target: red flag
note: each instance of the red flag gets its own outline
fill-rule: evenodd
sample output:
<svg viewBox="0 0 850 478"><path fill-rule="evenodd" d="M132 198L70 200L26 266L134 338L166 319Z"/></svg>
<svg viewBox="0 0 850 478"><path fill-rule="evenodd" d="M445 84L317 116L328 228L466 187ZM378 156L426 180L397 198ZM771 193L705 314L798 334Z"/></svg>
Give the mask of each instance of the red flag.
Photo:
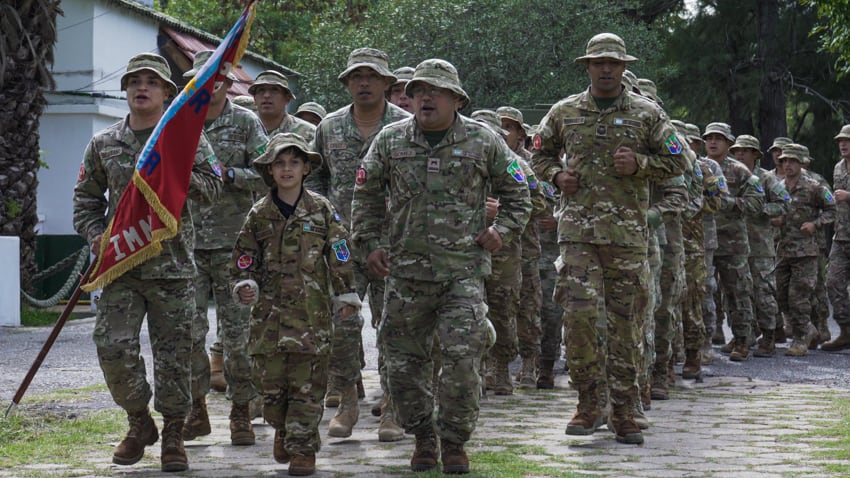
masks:
<svg viewBox="0 0 850 478"><path fill-rule="evenodd" d="M181 213L185 203L196 152L213 92L233 66L238 63L247 48L250 26L254 17L254 0L249 0L239 19L203 67L172 102L155 128L140 154L132 180L120 198L115 213L103 234L95 268L90 276L91 280L81 288L89 292L105 286L136 266L159 254L162 249L161 242L173 237L179 232ZM222 174L216 161L213 166L217 174Z"/></svg>

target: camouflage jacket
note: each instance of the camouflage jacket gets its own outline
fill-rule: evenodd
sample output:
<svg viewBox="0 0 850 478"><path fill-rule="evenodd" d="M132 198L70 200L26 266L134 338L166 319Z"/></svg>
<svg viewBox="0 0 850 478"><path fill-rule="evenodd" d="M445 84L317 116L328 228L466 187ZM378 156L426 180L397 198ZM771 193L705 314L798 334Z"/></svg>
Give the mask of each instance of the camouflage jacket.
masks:
<svg viewBox="0 0 850 478"><path fill-rule="evenodd" d="M316 129L315 125L290 114L286 114L278 127L266 133L269 139L279 133L294 133L300 135L309 143L314 139Z"/></svg>
<svg viewBox="0 0 850 478"><path fill-rule="evenodd" d="M682 175L656 182L650 182L650 206L647 213L648 226L656 233L658 246L666 246L670 239L681 242L680 231L681 212L685 209L688 201L688 194L684 179Z"/></svg>
<svg viewBox="0 0 850 478"><path fill-rule="evenodd" d="M827 232L827 228L822 228L817 231L818 238L818 242L821 252L825 257L828 256L829 252L826 234ZM829 184L823 176L816 172L805 168L804 172L817 181L820 185L831 189Z"/></svg>
<svg viewBox="0 0 850 478"><path fill-rule="evenodd" d="M235 176L233 181L225 180L220 198L216 202L206 203L192 201L190 205L196 233L195 249L232 249L234 242L247 214L254 202L255 192L266 192L268 187L252 165L252 161L262 153L268 141L261 123L254 113L228 101L220 116L205 128L206 135L221 165L234 171Z"/></svg>
<svg viewBox="0 0 850 478"><path fill-rule="evenodd" d="M252 307L249 328L248 354L255 355L281 351L290 353L313 354L330 354L333 333L332 318L335 297L355 293L353 270L347 232L339 216L326 198L305 189L293 213L287 220L272 200L273 191L253 205L238 236L233 250L230 271L233 283L247 279L255 280L259 288L258 302Z"/></svg>
<svg viewBox="0 0 850 478"><path fill-rule="evenodd" d="M392 264L390 274L397 277L427 281L442 281L460 278L487 275L491 272L491 255L474 240L487 226L485 204L487 195L500 198L501 205L492 225L506 244L518 239L529 218L532 209L528 185L518 162L499 136L483 124L457 114L453 123L440 143L431 147L413 117L385 127L377 136L358 170L352 209L352 236L357 246L370 252L380 248L385 210L388 215L389 256Z"/></svg>
<svg viewBox="0 0 850 478"><path fill-rule="evenodd" d="M760 167L756 167L753 172L759 179L765 190L765 202L761 213L751 218L747 222L748 238L750 246L750 257L775 257L775 240L776 228L770 224L770 218L785 215L790 209L790 202L791 198L782 181L774 175Z"/></svg>
<svg viewBox="0 0 850 478"><path fill-rule="evenodd" d="M726 157L719 163L723 171L730 195L721 199L721 210L714 215L717 229L718 247L714 255L718 256L749 255L750 251L746 222L750 219L761 213L764 205L764 189L757 177L751 173L744 164L730 157Z"/></svg>
<svg viewBox="0 0 850 478"><path fill-rule="evenodd" d="M692 182L701 182L701 189L700 198L695 197L699 188L692 184L689 188L689 204L682 222L682 228L684 248L686 253L703 253L706 248L705 216L711 216L711 230L714 240L712 249L716 249L716 233L712 214L720 208L722 195L728 194L728 190L722 175L720 167L713 161L698 157L695 162L693 178ZM721 174L718 178L715 174L715 170Z"/></svg>
<svg viewBox="0 0 850 478"><path fill-rule="evenodd" d="M835 233L834 240L841 241L850 241L850 202L845 201L836 204L836 215L834 225ZM850 191L850 162L844 159L835 164L833 178L834 190L841 190Z"/></svg>
<svg viewBox="0 0 850 478"><path fill-rule="evenodd" d="M363 138L356 126L352 112L354 105L349 105L327 115L317 127L313 149L324 157L322 167L309 175L305 182L306 187L327 197L342 216L346 226L350 225L351 211L356 172L378 132L389 124L410 117L409 113L390 103L385 101L385 110L381 122L381 129L377 129L369 138Z"/></svg>
<svg viewBox="0 0 850 478"><path fill-rule="evenodd" d="M718 248L717 229L716 220L715 216L722 206L723 199L729 195L728 185L723 171L720 165L713 160L703 157L698 160L709 169L716 179L716 191L709 190L709 193L715 193L714 201L711 203L715 206L712 209L704 208L702 213L704 242L704 250L715 250Z"/></svg>
<svg viewBox="0 0 850 478"><path fill-rule="evenodd" d="M88 144L74 191L73 219L75 230L90 243L103 232L115 213L120 197L132 179L139 154L144 147L130 127L126 118L96 133ZM187 200L180 218L182 226L178 235L161 243L163 249L161 253L136 267L133 272L143 279L165 279L192 278L196 272L194 261L194 227ZM213 151L205 136L201 135L189 184L188 197L192 200L212 202L218 198L222 187L222 182L215 172L219 167Z"/></svg>
<svg viewBox="0 0 850 478"><path fill-rule="evenodd" d="M547 207L545 198L543 192L529 163L520 155L515 153L514 157L520 166L528 184L529 192L532 205L531 217L523 230L519 241L512 241L494 253L493 257L504 256L522 257L526 259L535 259L540 257L541 247L539 240L538 229L536 222L533 218L544 213Z"/></svg>
<svg viewBox="0 0 850 478"><path fill-rule="evenodd" d="M833 223L835 218L835 200L831 190L807 174L801 173L795 185L789 188L786 183L787 179L783 180L783 184L791 195L790 210L785 216L780 231L777 252L778 257L798 257L817 256L819 252L819 231L826 225ZM813 222L818 230L814 234L809 235L801 231L800 227L807 222Z"/></svg>
<svg viewBox="0 0 850 478"><path fill-rule="evenodd" d="M554 105L540 123L540 134L535 136L535 150L532 157L532 164L540 179L555 184L554 177L564 170L559 158L561 148L566 152L568 168L574 168L578 172L579 190L570 196L562 194L559 223L559 242L578 242L638 247L646 248L648 239L647 212L649 205L649 180L659 181L683 174L691 167L682 151L683 147L663 110L653 102L630 92L623 92L611 107L600 112L588 90L569 97ZM638 170L633 176L621 176L615 172L613 154L621 146L631 148L637 158Z"/></svg>

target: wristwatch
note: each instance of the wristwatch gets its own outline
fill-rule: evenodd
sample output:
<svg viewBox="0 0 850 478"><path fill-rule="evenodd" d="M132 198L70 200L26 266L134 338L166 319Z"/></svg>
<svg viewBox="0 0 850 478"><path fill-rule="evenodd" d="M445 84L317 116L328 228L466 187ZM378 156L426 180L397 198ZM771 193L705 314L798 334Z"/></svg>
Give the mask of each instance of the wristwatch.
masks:
<svg viewBox="0 0 850 478"><path fill-rule="evenodd" d="M235 180L235 171L233 168L229 168L226 172L226 176L228 180L228 182L233 183Z"/></svg>

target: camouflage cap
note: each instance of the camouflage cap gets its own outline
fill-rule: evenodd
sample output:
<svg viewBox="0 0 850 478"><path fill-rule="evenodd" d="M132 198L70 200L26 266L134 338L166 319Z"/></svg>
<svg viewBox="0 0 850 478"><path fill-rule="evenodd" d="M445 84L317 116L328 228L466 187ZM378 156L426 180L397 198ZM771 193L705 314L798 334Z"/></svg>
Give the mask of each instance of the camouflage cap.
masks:
<svg viewBox="0 0 850 478"><path fill-rule="evenodd" d="M760 148L761 147L759 141L756 137L749 135L739 135L736 139L734 144L729 148L729 151L733 152L737 149L752 149L756 151L759 158L763 157L763 154Z"/></svg>
<svg viewBox="0 0 850 478"><path fill-rule="evenodd" d="M696 141L696 142L705 143L700 133L700 129L697 125L690 123L685 123L686 127L686 139L691 142Z"/></svg>
<svg viewBox="0 0 850 478"><path fill-rule="evenodd" d="M630 70L626 69L623 74L622 78L622 82L627 91L632 92L639 92L638 79L636 75Z"/></svg>
<svg viewBox="0 0 850 478"><path fill-rule="evenodd" d="M593 59L605 58L609 58L625 62L631 62L638 59L626 53L626 46L622 38L612 33L602 33L594 36L587 43L585 56L576 57L575 62L582 62Z"/></svg>
<svg viewBox="0 0 850 478"><path fill-rule="evenodd" d="M195 76L198 72L207 62L214 52L214 50L204 50L196 53L193 61L193 65L192 69L188 70L183 74L183 78L191 78ZM227 78L234 82L237 81L237 77L231 72L227 72Z"/></svg>
<svg viewBox="0 0 850 478"><path fill-rule="evenodd" d="M461 109L469 103L470 99L468 95L462 88L458 73L455 67L450 63L444 60L438 59L427 59L418 64L415 70L413 77L405 87L405 92L407 96L412 98L411 90L415 83L422 82L436 87L450 90L462 97L462 102Z"/></svg>
<svg viewBox="0 0 850 478"><path fill-rule="evenodd" d="M349 55L346 68L343 72L339 74L338 78L344 85L348 75L357 68L364 67L370 68L382 76L391 79L394 83L397 78L389 69L388 64L389 60L388 56L384 51L372 48L359 48L352 51Z"/></svg>
<svg viewBox="0 0 850 478"><path fill-rule="evenodd" d="M733 142L735 141L735 137L731 131L731 126L726 123L720 122L714 122L707 125L703 134L702 137L704 139L711 134L719 134L725 137L728 141Z"/></svg>
<svg viewBox="0 0 850 478"><path fill-rule="evenodd" d="M501 135L506 136L510 133L501 127L501 120L499 115L495 111L486 109L474 111L470 116L473 119L484 124L492 130Z"/></svg>
<svg viewBox="0 0 850 478"><path fill-rule="evenodd" d="M302 113L312 113L322 119L327 115L326 109L319 104L314 102L306 102L298 107L297 111L295 112L295 116L300 118Z"/></svg>
<svg viewBox="0 0 850 478"><path fill-rule="evenodd" d="M296 96L292 92L289 86L287 77L278 71L271 70L267 70L258 74L253 84L248 89L249 94L254 95L258 87L262 85L273 85L281 88L291 95L292 99L296 99Z"/></svg>
<svg viewBox="0 0 850 478"><path fill-rule="evenodd" d="M809 148L806 146L801 144L802 149L804 153L804 157L802 161L803 166L804 165L809 165L812 161L813 160L811 156Z"/></svg>
<svg viewBox="0 0 850 478"><path fill-rule="evenodd" d="M393 71L393 74L396 78L396 80L392 87L401 83L406 83L412 79L415 71L413 67L405 66L397 69Z"/></svg>
<svg viewBox="0 0 850 478"><path fill-rule="evenodd" d="M239 95L232 99L232 103L237 105L248 109L252 111L256 111L256 105L252 96L246 95Z"/></svg>
<svg viewBox="0 0 850 478"><path fill-rule="evenodd" d="M159 55L152 53L141 53L131 58L127 64L126 71L122 76L120 80L121 91L125 91L127 87L127 79L129 75L145 70L153 72L169 86L171 91L171 96L176 96L178 90L176 85L171 78L171 70L166 59Z"/></svg>
<svg viewBox="0 0 850 478"><path fill-rule="evenodd" d="M254 167L261 175L266 184L270 187L275 185L274 179L266 168L258 166L271 165L279 154L285 149L292 146L306 154L311 166L311 171L321 167L322 163L322 157L318 152L311 151L306 140L301 136L295 133L278 133L271 139L267 145L264 153L255 159L252 163Z"/></svg>
<svg viewBox="0 0 850 478"><path fill-rule="evenodd" d="M768 150L768 152L772 152L775 149L783 149L787 145L793 143L793 140L787 137L776 137L773 141L772 145Z"/></svg>
<svg viewBox="0 0 850 478"><path fill-rule="evenodd" d="M497 108L496 112L500 120L505 119L511 120L519 124L522 129L524 133L527 133L529 127L524 122L523 114L519 109L509 106L503 106L498 108Z"/></svg>
<svg viewBox="0 0 850 478"><path fill-rule="evenodd" d="M655 102L659 105L663 105L663 102L658 95L657 90L657 86L652 80L644 78L639 78L637 82L638 89L643 96L647 97Z"/></svg>
<svg viewBox="0 0 850 478"><path fill-rule="evenodd" d="M687 135L687 126L683 121L674 119L670 121L671 125L673 125L677 132L679 134L684 137L688 136Z"/></svg>
<svg viewBox="0 0 850 478"><path fill-rule="evenodd" d="M850 124L843 126L840 131L839 134L834 137L835 140L848 139L850 139Z"/></svg>
<svg viewBox="0 0 850 478"><path fill-rule="evenodd" d="M793 159L797 161L802 164L807 164L806 160L808 156L807 152L807 148L802 145L795 143L788 143L782 147L782 153L778 158L784 160Z"/></svg>

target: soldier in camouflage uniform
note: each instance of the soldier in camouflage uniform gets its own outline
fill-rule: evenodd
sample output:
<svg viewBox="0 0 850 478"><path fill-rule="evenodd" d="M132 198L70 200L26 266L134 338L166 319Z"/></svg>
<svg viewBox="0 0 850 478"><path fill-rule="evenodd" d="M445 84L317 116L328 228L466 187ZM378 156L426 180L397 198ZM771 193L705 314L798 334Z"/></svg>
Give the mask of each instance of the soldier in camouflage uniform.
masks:
<svg viewBox="0 0 850 478"><path fill-rule="evenodd" d="M257 109L252 96L246 95L239 95L232 99L232 103L236 105L250 110L256 114Z"/></svg>
<svg viewBox="0 0 850 478"><path fill-rule="evenodd" d="M355 290L348 234L339 216L326 198L303 188L303 177L321 165L321 157L308 149L307 142L295 133L281 133L272 138L265 153L254 161L254 166L272 190L252 207L239 234L229 263L234 299L244 305L252 305L250 310L248 350L253 359L252 378L264 399L264 417L275 429L273 456L278 463L289 463L289 475L311 475L315 470L315 455L320 449L321 441L318 427L322 416L332 335L332 316L349 317L360 308L360 300Z"/></svg>
<svg viewBox="0 0 850 478"><path fill-rule="evenodd" d="M324 165L307 179L306 187L328 197L343 219L343 225L350 226L351 206L357 169L377 134L385 126L411 115L385 100L385 92L397 78L388 70L388 58L385 52L371 48L358 48L350 53L346 69L337 78L346 86L352 98L353 103L327 115L317 128L314 144L315 151L323 156ZM359 315L335 324L334 333L334 344L329 371L329 399L333 388L340 391L339 407L329 426L329 435L335 437L349 437L359 417L356 384L360 379L363 317ZM368 291L373 326L377 327L381 319L384 299L384 279L369 273L366 267L366 251L355 249L353 253L356 287L362 299ZM391 401L385 408L390 412L382 415L378 438L383 441L395 441L403 438L403 431L396 422ZM382 388L386 396L386 377L382 376ZM383 345L379 339L378 348L381 355Z"/></svg>
<svg viewBox="0 0 850 478"><path fill-rule="evenodd" d="M589 39L585 55L576 59L588 72L592 84L587 91L567 98L554 105L541 122L539 135L534 140L541 146L533 154L533 166L539 177L557 186L562 191L558 233L561 249L558 286L554 296L565 309L568 366L572 381L579 393L577 412L567 427L567 434L591 434L604 422L600 403L606 375L613 410L611 420L618 442L643 444L643 436L633 417L638 397L637 373L640 332L638 317L646 313L649 277L646 265L648 232L649 180L659 181L680 175L689 168L680 143L664 112L653 102L623 89L621 79L626 63L636 59L627 54L622 38L604 32ZM607 346L607 364L598 361L601 346ZM562 147L567 157L566 170L559 159Z"/></svg>
<svg viewBox="0 0 850 478"><path fill-rule="evenodd" d="M848 294L848 284L850 284L850 125L845 125L834 138L837 144L841 158L834 167L833 179L836 207L836 217L834 223L835 232L829 256L829 264L826 282L829 300L833 308L833 317L840 329L840 335L830 342L821 345L822 350L830 352L838 351L850 348L850 294Z"/></svg>
<svg viewBox="0 0 850 478"><path fill-rule="evenodd" d="M312 124L293 115L289 115L286 110L287 106L295 97L290 90L286 76L279 72L272 70L267 70L258 74L254 82L248 89L249 94L253 95L258 115L269 138L279 133L290 132L298 134L307 140L312 142L315 132L315 126Z"/></svg>
<svg viewBox="0 0 850 478"><path fill-rule="evenodd" d="M405 86L412 78L414 72L414 68L405 66L406 67L401 67L393 71L393 74L396 78L396 80L387 91L386 96L389 102L410 113L413 113L412 104L410 99L405 92Z"/></svg>
<svg viewBox="0 0 850 478"><path fill-rule="evenodd" d="M154 362L155 409L164 416L161 462L163 471L181 471L189 468L182 438L183 421L191 408L190 367L194 305L193 278L196 272L193 260L194 228L187 203L183 208L180 222L182 227L177 236L163 242L161 253L120 276L104 288L99 302L93 336L100 365L114 401L127 412L130 428L126 436L113 453L113 463L130 466L142 458L145 446L154 444L159 438L157 428L147 408L152 395L140 353L139 333L143 320L147 319ZM73 223L76 230L99 253L103 233L115 213L120 197L132 179L138 155L164 113L164 102L178 92L164 57L149 52L132 57L120 82L122 91L126 90L130 113L125 119L95 134L86 149L74 193ZM216 201L222 187L213 150L202 134L198 147L188 189L189 199L202 201Z"/></svg>
<svg viewBox="0 0 850 478"><path fill-rule="evenodd" d="M728 156L729 148L735 141L728 124L717 122L708 124L703 135L709 158L721 166L730 192L729 197L722 197L720 210L715 216L717 231L718 247L714 254L714 262L719 280L720 289L724 295L725 312L729 319L734 337L730 343L730 361L748 361L750 354L748 342L752 333L753 311L751 296L752 286L752 277L749 269L748 258L750 250L746 222L751 218L761 213L764 203L764 189L759 180L740 162Z"/></svg>
<svg viewBox="0 0 850 478"><path fill-rule="evenodd" d="M793 143L792 138L782 137L776 137L768 151L771 156L773 161L776 166L771 172L779 179L784 178L784 174L783 169L780 165L781 161L779 159L782 153L782 148L787 145Z"/></svg>
<svg viewBox="0 0 850 478"><path fill-rule="evenodd" d="M356 175L352 216L353 239L358 247L368 252L368 266L374 275L388 277L384 318L379 328L379 340L384 343L390 390L406 432L416 435L416 447L410 463L414 471L432 470L437 464L436 438L439 434L444 473L469 473L469 461L463 447L474 430L479 412L481 359L495 340L495 333L488 320L482 278L491 272L490 253L518 239L529 218L531 209L528 186L518 165L500 137L483 124L455 113L469 98L462 88L455 67L443 60L431 59L420 63L406 89L414 104L415 116L389 125L378 134ZM439 409L433 410L431 349L435 330L439 335L443 363L439 389ZM487 194L500 197L501 205L491 225L487 226L485 206Z"/></svg>
<svg viewBox="0 0 850 478"><path fill-rule="evenodd" d="M558 278L555 263L560 254L560 250L557 240L557 220L554 216L554 210L560 201L560 197L557 190L548 182L540 181L541 187L547 200L547 213L537 218L541 248L541 255L538 265L538 269L541 281L542 301L540 311L541 335L540 358L538 362L538 372L537 389L554 389L554 364L561 358L562 332L564 326L563 309L553 298L556 283Z"/></svg>
<svg viewBox="0 0 850 478"><path fill-rule="evenodd" d="M761 213L752 217L746 222L750 251L748 261L753 281L753 310L756 321L753 325L757 325L762 333L757 350L752 354L756 357L772 357L775 352L775 340L774 333L777 323L781 323L776 297L776 268L775 227L770 224L771 218L785 215L789 211L791 198L781 181L772 174L757 165L762 155L758 139L749 135L739 135L729 151L758 178L765 191L765 201Z"/></svg>
<svg viewBox="0 0 850 478"><path fill-rule="evenodd" d="M801 145L792 143L783 147L782 157L785 175L784 184L791 197L790 211L786 215L771 219L772 224L781 227L777 249L778 260L776 274L779 307L787 316L792 327L793 337L792 345L785 352L786 356L805 356L810 348L817 347L817 330L811 322L811 302L817 278L818 230L833 222L835 218L835 200L830 189L822 185L802 171L802 164L808 156Z"/></svg>
<svg viewBox="0 0 850 478"><path fill-rule="evenodd" d="M251 166L251 162L262 153L268 140L256 115L245 109L234 105L227 99L227 91L236 77L231 72L213 94L206 117L205 133L222 168L223 190L215 203L189 202L196 231L194 256L198 272L195 278L195 319L193 325L192 380L192 410L186 419L182 437L187 441L210 434L211 430L206 404L206 397L210 389L211 360L219 371L223 352L224 378L229 385L232 404L230 416L231 444L236 445L254 445L255 438L250 419L249 402L257 395L250 381L250 361L246 352L247 332L244 328L248 313L231 300L227 266L237 234L253 202L254 192L266 189L261 179ZM212 355L208 359L204 341L210 326L207 316L209 298L212 293L216 308L218 342L211 347ZM212 55L212 49L196 53L193 67L182 76L187 79L194 77Z"/></svg>
<svg viewBox="0 0 850 478"><path fill-rule="evenodd" d="M827 262L829 250L828 251L827 233L830 233L829 228L822 228L817 231L819 248L818 259L818 266L817 279L812 299L811 316L811 322L818 330L818 344L828 342L831 338L831 334L829 330L827 322L830 314L828 297L826 290L826 276ZM816 172L810 169L813 160L807 147L803 145L806 155L803 165L804 172L816 180L822 187L831 188L829 184L823 176Z"/></svg>
<svg viewBox="0 0 850 478"><path fill-rule="evenodd" d="M300 105L294 115L295 117L303 120L317 127L323 118L328 114L323 106L314 102L307 102Z"/></svg>

